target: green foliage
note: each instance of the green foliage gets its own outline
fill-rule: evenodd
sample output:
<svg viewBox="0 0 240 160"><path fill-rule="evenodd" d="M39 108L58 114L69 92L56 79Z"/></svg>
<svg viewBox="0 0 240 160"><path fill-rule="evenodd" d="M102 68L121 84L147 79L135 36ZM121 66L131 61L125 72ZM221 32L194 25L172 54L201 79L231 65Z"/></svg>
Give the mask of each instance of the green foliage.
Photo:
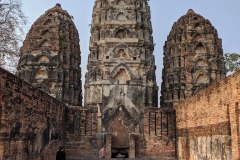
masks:
<svg viewBox="0 0 240 160"><path fill-rule="evenodd" d="M225 55L224 53L225 65L228 72L235 72L240 70L240 55L237 53L226 53Z"/></svg>
<svg viewBox="0 0 240 160"><path fill-rule="evenodd" d="M189 44L188 43L187 41L183 41L182 44L183 47L187 48Z"/></svg>

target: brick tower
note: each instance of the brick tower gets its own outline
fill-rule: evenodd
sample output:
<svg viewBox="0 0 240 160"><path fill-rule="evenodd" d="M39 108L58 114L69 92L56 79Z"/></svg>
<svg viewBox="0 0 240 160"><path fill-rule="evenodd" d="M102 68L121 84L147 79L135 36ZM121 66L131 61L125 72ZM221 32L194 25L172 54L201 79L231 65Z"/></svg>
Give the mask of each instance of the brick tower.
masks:
<svg viewBox="0 0 240 160"><path fill-rule="evenodd" d="M225 70L222 45L222 40L218 38L217 30L212 25L209 20L204 18L190 9L187 14L183 16L176 22L174 24L165 44L164 49L164 68L162 74L163 81L161 87L161 107L172 107L179 102L190 96L194 94L201 89L209 85L214 81L219 81L225 77Z"/></svg>
<svg viewBox="0 0 240 160"><path fill-rule="evenodd" d="M102 117L102 126L99 126L99 130L112 133L112 149L129 148L129 134L138 130L143 133L143 116L144 108L149 107L158 107L158 87L156 83L155 71L156 67L153 53L154 47L153 43L150 9L146 0L139 1L131 0L96 0L93 12L93 16L91 28L90 51L88 61L85 85L85 106L98 106Z"/></svg>
<svg viewBox="0 0 240 160"><path fill-rule="evenodd" d="M74 24L70 15L66 11L61 8L60 3L55 6L47 11L39 18L36 21L32 26L28 34L27 35L20 52L20 60L18 66L18 76L25 80L29 82L36 87L41 89L52 96L65 103L71 105L82 105L81 73L80 64L80 54L79 37L78 32Z"/></svg>

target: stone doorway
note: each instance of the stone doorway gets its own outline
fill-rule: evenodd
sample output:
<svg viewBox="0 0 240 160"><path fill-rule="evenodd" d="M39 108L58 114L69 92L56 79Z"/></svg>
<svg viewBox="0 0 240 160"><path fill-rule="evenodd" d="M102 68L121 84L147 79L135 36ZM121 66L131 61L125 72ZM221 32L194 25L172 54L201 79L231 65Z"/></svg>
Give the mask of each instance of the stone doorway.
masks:
<svg viewBox="0 0 240 160"><path fill-rule="evenodd" d="M110 124L106 123L105 123L108 129L109 136L107 136L106 144L109 155L109 158L135 158L135 152L136 154L135 147L135 131L137 131L137 124L131 116L131 115L125 107L126 106L119 106L115 112L113 112L112 116L108 118Z"/></svg>
<svg viewBox="0 0 240 160"><path fill-rule="evenodd" d="M126 126L121 118L117 119L112 127L112 138L111 153L111 158L128 158L129 156L129 132L127 126Z"/></svg>

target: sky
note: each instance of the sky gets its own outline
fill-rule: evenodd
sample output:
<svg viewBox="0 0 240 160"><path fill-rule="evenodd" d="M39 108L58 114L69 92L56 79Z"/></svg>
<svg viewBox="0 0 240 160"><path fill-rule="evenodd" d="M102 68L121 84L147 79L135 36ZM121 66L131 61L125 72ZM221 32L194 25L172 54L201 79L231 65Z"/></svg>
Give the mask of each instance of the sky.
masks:
<svg viewBox="0 0 240 160"><path fill-rule="evenodd" d="M213 26L217 29L219 37L222 41L224 53L230 53L235 52L240 53L240 6L240 0L193 0L150 0L149 3L151 10L151 18L153 29L153 35L155 46L154 54L155 56L155 63L157 66L157 81L159 88L161 88L162 74L161 72L163 67L163 46L172 27L173 23L177 21L179 18L187 13L188 9L193 9L197 13L210 20ZM78 30L80 38L80 43L82 62L81 61L82 73L82 80L84 85L84 79L86 71L87 59L89 52L89 47L90 29L89 24L91 24L92 14L93 5L95 0L22 0L23 6L23 10L28 18L28 24L26 30L27 32L35 20L47 10L55 6L56 3L60 3L63 9L67 10L69 14L74 17L74 22Z"/></svg>

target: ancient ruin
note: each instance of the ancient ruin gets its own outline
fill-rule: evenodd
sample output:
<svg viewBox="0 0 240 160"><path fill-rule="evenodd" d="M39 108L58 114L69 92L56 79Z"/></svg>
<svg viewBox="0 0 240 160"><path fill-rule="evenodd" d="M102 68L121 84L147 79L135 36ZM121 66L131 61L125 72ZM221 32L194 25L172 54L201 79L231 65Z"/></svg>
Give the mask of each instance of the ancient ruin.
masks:
<svg viewBox="0 0 240 160"><path fill-rule="evenodd" d="M93 16L91 28L90 51L88 58L88 72L86 73L85 92L85 106L95 106L99 105L101 111L104 118L104 127L108 130L109 126L105 126L109 122L113 120L112 117L115 111L125 108L130 116L136 121L141 121L139 118L145 107L157 107L158 103L157 96L158 88L156 84L156 79L155 72L156 68L154 60L153 50L154 50L152 34L152 28L150 18L150 9L146 1L140 1L135 3L131 0L109 0L104 2L99 0L96 0L93 12Z"/></svg>
<svg viewBox="0 0 240 160"><path fill-rule="evenodd" d="M65 116L66 106L65 104L60 102L46 93L42 91L37 89L27 82L12 74L0 68L0 97L1 117L0 121L1 125L0 132L0 159L22 160L53 159L54 155L59 146L63 144L65 135L63 126L66 126L66 124L63 120Z"/></svg>
<svg viewBox="0 0 240 160"><path fill-rule="evenodd" d="M213 83L212 85L193 96L180 103L176 108L177 135L178 139L177 144L178 159L181 160L199 160L199 159L216 160L224 159L229 160L235 160L239 159L240 155L240 137L239 133L240 123L240 109L239 105L240 99L240 92L239 88L240 84L240 71L231 76L226 78L218 83Z"/></svg>
<svg viewBox="0 0 240 160"><path fill-rule="evenodd" d="M111 142L107 143L107 147L113 156L119 152L126 154L131 154L130 157L134 158L136 154L128 153L132 143L136 144L136 137L144 133L144 110L148 107L158 107L158 87L156 83L156 78L155 73L156 67L153 53L154 47L153 42L150 9L146 0L141 1L125 0L108 0L106 1L96 0L93 10L91 29L90 48L90 53L88 57L88 62L85 85L85 100L84 105L89 107L93 106L98 107L102 121L98 127L99 132L105 132L109 134L111 138ZM141 150L141 148L136 148L136 150Z"/></svg>
<svg viewBox="0 0 240 160"><path fill-rule="evenodd" d="M165 44L164 49L164 66L162 76L163 81L161 87L161 107L172 107L189 97L195 94L199 90L208 86L215 81L219 81L225 77L225 69L222 46L222 40L218 38L217 30L213 27L209 20L196 13L191 9L183 16L176 22L174 24Z"/></svg>
<svg viewBox="0 0 240 160"><path fill-rule="evenodd" d="M66 11L61 8L60 4L59 4L45 12L45 14L38 18L31 28L27 35L20 52L21 52L18 68L18 76L27 81L37 88L39 88L50 95L67 104L74 105L82 105L81 73L80 66L81 61L80 56L79 35L70 15Z"/></svg>
<svg viewBox="0 0 240 160"><path fill-rule="evenodd" d="M165 44L164 49L164 61L163 78L161 94L161 106L158 106L158 88L155 75L156 67L153 53L154 47L152 32L150 7L147 0L96 0L93 9L87 71L84 89L84 103L82 107L82 100L79 35L71 16L58 4L44 13L32 26L21 49L21 55L16 76L0 68L0 159L33 160L53 160L59 147L65 147L67 160L81 160L98 159L98 153L101 147L106 145L106 158L126 158L168 160L229 159L239 159L240 147L239 124L239 90L240 76L239 72L225 79L225 71L221 39L218 38L217 31L208 20L197 14L191 9L174 24Z"/></svg>

